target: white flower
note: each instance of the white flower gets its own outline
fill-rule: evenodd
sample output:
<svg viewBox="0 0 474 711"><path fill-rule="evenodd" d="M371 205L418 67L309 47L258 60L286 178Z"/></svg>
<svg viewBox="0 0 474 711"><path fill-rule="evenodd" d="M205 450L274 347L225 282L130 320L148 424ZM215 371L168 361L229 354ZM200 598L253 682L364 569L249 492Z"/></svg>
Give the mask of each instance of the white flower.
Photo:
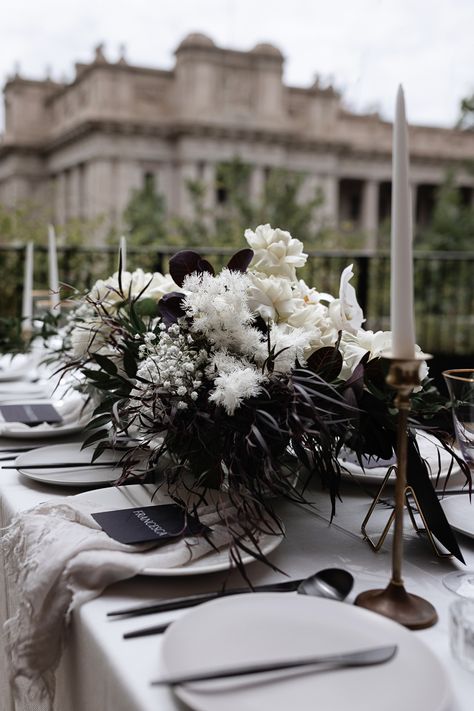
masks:
<svg viewBox="0 0 474 711"><path fill-rule="evenodd" d="M94 301L97 301L110 312L115 311L120 303L127 297L144 299L148 298L158 301L167 293L178 290L175 283L169 274L165 275L158 272L152 273L144 272L141 268L131 273L123 270L119 281L119 272L115 273L106 280L98 280L89 293L89 297Z"/></svg>
<svg viewBox="0 0 474 711"><path fill-rule="evenodd" d="M214 389L210 395L209 400L223 407L229 415L233 415L236 409L241 405L244 400L257 395L260 390L260 385L264 377L253 365L224 353L215 354L212 364L207 370L211 377L213 372L217 369L218 375L214 377Z"/></svg>
<svg viewBox="0 0 474 711"><path fill-rule="evenodd" d="M72 353L75 358L81 358L87 355L87 353L97 353L106 347L110 333L110 329L105 325L101 319L97 318L82 322L76 325L71 332L71 341Z"/></svg>
<svg viewBox="0 0 474 711"><path fill-rule="evenodd" d="M359 330L364 320L362 310L358 304L355 289L349 282L353 275L352 269L353 265L351 264L342 271L340 283L339 298L333 301L329 304L329 314L337 330L347 331L354 334Z"/></svg>
<svg viewBox="0 0 474 711"><path fill-rule="evenodd" d="M253 354L262 348L263 340L259 331L251 325L254 319L248 303L249 278L244 274L226 269L216 276L207 273L189 275L184 282L185 297L183 301L183 307L186 313L192 320L191 332L204 335L215 349L231 350L236 353Z"/></svg>
<svg viewBox="0 0 474 711"><path fill-rule="evenodd" d="M369 353L369 360L376 358L381 357L383 353L391 351L392 339L392 333L388 331L378 331L374 333L373 331L360 329L354 334L346 332L342 334L340 349L343 356L344 364L341 373L341 377L348 378L365 354ZM423 380L428 374L428 367L426 361L422 361L420 367L420 379ZM416 345L414 350L418 353L422 352L420 347Z"/></svg>
<svg viewBox="0 0 474 711"><path fill-rule="evenodd" d="M296 268L303 267L308 257L303 251L303 242L293 238L289 232L278 229L274 229L268 224L258 226L254 232L248 228L245 232L245 237L249 245L254 250L254 255L251 265L256 271L260 271L268 275L282 276L292 280L296 278Z"/></svg>
<svg viewBox="0 0 474 711"><path fill-rule="evenodd" d="M291 284L287 279L272 275L250 273L248 275L251 285L248 291L249 306L252 312L257 313L266 321L271 320L276 322L288 319L294 312L298 306L297 301L292 291ZM303 306L303 300L299 306Z"/></svg>
<svg viewBox="0 0 474 711"><path fill-rule="evenodd" d="M311 332L298 328L293 328L286 324L274 324L271 329L270 334L270 340L271 346L277 356L274 362L274 372L289 373L295 366L296 359L301 363L305 362L304 352L310 347L311 339Z"/></svg>

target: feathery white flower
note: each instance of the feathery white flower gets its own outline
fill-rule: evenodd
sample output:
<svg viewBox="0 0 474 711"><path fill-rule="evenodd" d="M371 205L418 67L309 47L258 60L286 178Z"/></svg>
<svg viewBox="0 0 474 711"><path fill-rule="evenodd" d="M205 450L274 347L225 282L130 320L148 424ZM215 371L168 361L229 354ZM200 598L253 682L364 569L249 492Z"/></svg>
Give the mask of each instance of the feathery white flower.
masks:
<svg viewBox="0 0 474 711"><path fill-rule="evenodd" d="M188 317L192 318L191 331L204 335L215 349L230 350L236 353L253 354L262 348L262 337L259 331L251 325L254 318L248 304L249 278L244 274L224 269L217 277L207 273L189 275L184 282L185 297L183 301L183 307Z"/></svg>
<svg viewBox="0 0 474 711"><path fill-rule="evenodd" d="M223 372L215 378L213 392L209 395L209 400L223 407L229 415L233 415L236 409L241 406L243 401L258 394L260 390L260 384L263 379L262 374L254 367L250 365L227 372Z"/></svg>

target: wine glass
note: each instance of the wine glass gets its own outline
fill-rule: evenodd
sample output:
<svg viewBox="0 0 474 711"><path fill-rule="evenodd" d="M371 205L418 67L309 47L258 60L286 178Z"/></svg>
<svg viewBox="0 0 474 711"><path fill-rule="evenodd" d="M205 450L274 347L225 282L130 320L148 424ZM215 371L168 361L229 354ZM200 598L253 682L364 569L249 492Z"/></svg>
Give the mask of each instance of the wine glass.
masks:
<svg viewBox="0 0 474 711"><path fill-rule="evenodd" d="M454 427L457 444L463 458L469 467L471 474L474 474L474 369L453 369L442 372L445 380L451 400ZM474 570L469 571L457 571L449 574L443 578L443 582L448 589L464 597L474 597ZM474 503L473 505L473 517L474 515Z"/></svg>

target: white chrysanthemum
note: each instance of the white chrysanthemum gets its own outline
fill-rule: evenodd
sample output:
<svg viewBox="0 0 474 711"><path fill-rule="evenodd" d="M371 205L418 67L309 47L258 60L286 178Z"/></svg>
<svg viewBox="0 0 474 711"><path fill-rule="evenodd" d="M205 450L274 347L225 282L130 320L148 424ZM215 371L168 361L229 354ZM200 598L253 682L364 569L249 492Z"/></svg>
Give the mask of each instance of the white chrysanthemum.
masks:
<svg viewBox="0 0 474 711"><path fill-rule="evenodd" d="M300 309L304 304L302 299L298 305L298 297L293 293L291 283L287 279L273 275L267 276L264 274L249 273L248 275L251 285L248 291L249 306L253 313L257 313L266 321L271 320L277 322L281 320L287 320L296 310L299 305Z"/></svg>
<svg viewBox="0 0 474 711"><path fill-rule="evenodd" d="M363 312L357 301L356 293L354 288L349 282L353 275L352 269L353 265L351 264L342 271L340 283L339 298L333 301L329 304L329 314L337 330L346 331L350 333L356 334L365 320L363 316Z"/></svg>
<svg viewBox="0 0 474 711"><path fill-rule="evenodd" d="M186 295L183 301L183 307L187 316L192 318L191 331L205 336L214 348L252 355L263 347L262 337L259 331L251 325L254 319L248 304L248 293L250 282L247 275L225 269L217 277L208 273L186 276L183 287Z"/></svg>
<svg viewBox="0 0 474 711"><path fill-rule="evenodd" d="M166 294L177 290L177 286L169 274L165 275L158 272L152 273L145 272L141 269L137 269L133 273L125 271L121 272L121 283L122 291L120 291L119 276L118 271L106 280L98 280L89 293L89 297L95 301L99 301L108 311L113 311L117 308L118 304L128 297L135 298L140 295L140 299L148 298L158 301Z"/></svg>
<svg viewBox="0 0 474 711"><path fill-rule="evenodd" d="M303 242L293 238L289 232L279 229L274 229L268 224L257 226L255 232L249 229L245 230L245 237L249 245L254 250L254 256L250 266L257 270L269 275L281 276L292 280L296 279L296 268L303 267L308 257L303 251Z"/></svg>

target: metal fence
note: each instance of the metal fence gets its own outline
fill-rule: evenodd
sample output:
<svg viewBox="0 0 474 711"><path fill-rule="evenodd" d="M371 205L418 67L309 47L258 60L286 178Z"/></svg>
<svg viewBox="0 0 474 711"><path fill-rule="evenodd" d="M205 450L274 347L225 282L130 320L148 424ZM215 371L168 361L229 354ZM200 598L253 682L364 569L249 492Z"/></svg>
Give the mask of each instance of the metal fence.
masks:
<svg viewBox="0 0 474 711"><path fill-rule="evenodd" d="M440 354L468 356L474 353L474 252L415 252L414 259L416 324L417 341L425 351ZM306 266L298 273L311 285L322 291L337 295L341 271L349 264L354 264L354 280L359 302L366 316L366 328L388 330L389 326L389 312L390 256L388 252L371 253L363 251L311 251ZM58 250L60 280L64 283L81 290L91 286L99 278L105 278L117 269L117 249L110 247L66 247ZM0 246L0 316L20 314L23 276L24 246ZM167 272L170 256L177 251L177 247L160 247L156 249L128 249L128 269L140 268ZM47 248L37 247L35 251L35 289L47 290ZM235 250L203 247L199 252L217 267L223 266Z"/></svg>

